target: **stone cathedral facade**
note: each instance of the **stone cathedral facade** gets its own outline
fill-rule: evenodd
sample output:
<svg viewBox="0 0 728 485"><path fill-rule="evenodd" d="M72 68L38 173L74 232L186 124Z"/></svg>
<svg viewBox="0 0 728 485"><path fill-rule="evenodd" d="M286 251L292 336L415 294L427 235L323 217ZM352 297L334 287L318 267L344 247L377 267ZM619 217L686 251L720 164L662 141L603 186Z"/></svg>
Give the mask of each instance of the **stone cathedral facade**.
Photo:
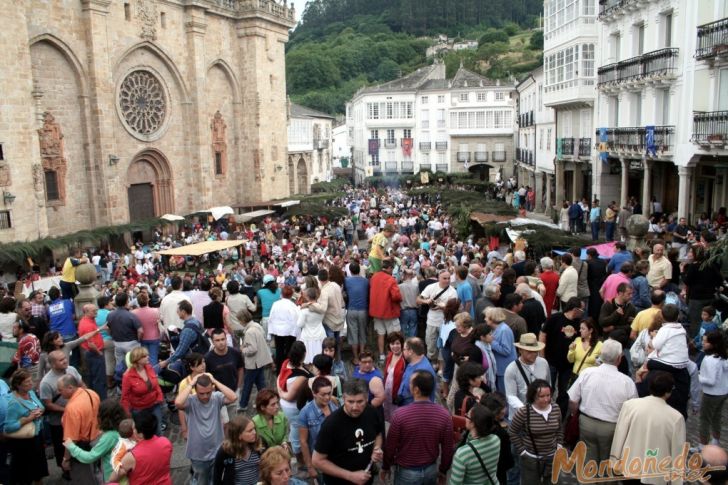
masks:
<svg viewBox="0 0 728 485"><path fill-rule="evenodd" d="M4 4L5 25L0 31L0 161L0 242L29 240L103 226L121 224L171 213L183 215L214 206L258 202L289 196L284 45L295 22L293 10L272 0L17 0Z"/></svg>

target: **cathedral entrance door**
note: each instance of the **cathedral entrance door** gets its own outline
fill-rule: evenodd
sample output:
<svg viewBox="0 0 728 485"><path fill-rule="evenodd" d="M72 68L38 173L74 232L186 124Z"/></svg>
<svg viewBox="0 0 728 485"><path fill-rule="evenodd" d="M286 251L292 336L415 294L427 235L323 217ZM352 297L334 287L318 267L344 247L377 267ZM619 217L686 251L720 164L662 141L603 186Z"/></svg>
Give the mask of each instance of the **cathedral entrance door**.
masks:
<svg viewBox="0 0 728 485"><path fill-rule="evenodd" d="M128 194L130 217L130 222L134 222L154 218L155 214L154 198L153 187L151 183L132 184L128 189Z"/></svg>

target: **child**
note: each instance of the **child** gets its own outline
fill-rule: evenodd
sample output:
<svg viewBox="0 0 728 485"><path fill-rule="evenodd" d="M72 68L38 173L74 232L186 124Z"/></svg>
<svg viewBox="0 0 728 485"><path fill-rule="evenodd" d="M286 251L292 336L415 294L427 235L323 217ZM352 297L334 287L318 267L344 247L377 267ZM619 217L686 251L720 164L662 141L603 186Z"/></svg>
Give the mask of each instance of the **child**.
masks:
<svg viewBox="0 0 728 485"><path fill-rule="evenodd" d="M701 326L698 333L694 339L695 346L697 351L701 353L698 354L698 364L699 366L703 356L702 352L703 348L702 344L703 340L703 336L709 332L720 329L718 325L714 320L717 312L713 306L708 305L708 306L703 307L701 314Z"/></svg>
<svg viewBox="0 0 728 485"><path fill-rule="evenodd" d="M125 419L120 422L118 430L120 438L116 445L111 452L110 462L114 472L118 472L123 456L135 447L136 442L133 438L134 430L134 421L130 419ZM128 478L125 476L119 480L119 485L126 485L129 483Z"/></svg>
<svg viewBox="0 0 728 485"><path fill-rule="evenodd" d="M328 337L323 340L322 345L322 353L329 356L333 359L333 368L332 366L333 375L337 376L343 381L347 379L347 373L346 368L342 360L336 360L336 341L334 337Z"/></svg>
<svg viewBox="0 0 728 485"><path fill-rule="evenodd" d="M308 364L312 363L314 356L322 353L322 341L327 337L323 325L323 314L319 313L313 312L306 306L300 311L297 326L300 330L300 337L297 339L303 342L306 348L306 355L304 363ZM319 294L318 288L313 287L307 288L303 291L304 302L311 303L317 301Z"/></svg>
<svg viewBox="0 0 728 485"><path fill-rule="evenodd" d="M496 383L496 364L494 355L491 348L490 342L492 342L493 338L491 334L491 328L485 324L479 324L474 329L474 335L477 340L475 341L475 345L480 349L483 356L482 363L485 373L484 383L492 389L495 389Z"/></svg>
<svg viewBox="0 0 728 485"><path fill-rule="evenodd" d="M719 331L710 331L703 336L703 348L706 355L700 370L699 379L703 389L702 404L700 408L699 433L700 445L712 444L719 445L720 439L722 408L728 396L728 355L724 335Z"/></svg>

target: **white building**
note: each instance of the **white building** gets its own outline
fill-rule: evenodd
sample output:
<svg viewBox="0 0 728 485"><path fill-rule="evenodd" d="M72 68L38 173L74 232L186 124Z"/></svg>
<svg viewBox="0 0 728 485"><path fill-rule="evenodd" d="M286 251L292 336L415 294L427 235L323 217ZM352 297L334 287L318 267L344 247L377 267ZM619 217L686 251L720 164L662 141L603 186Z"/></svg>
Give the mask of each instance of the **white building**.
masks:
<svg viewBox="0 0 728 485"><path fill-rule="evenodd" d="M545 107L555 109L555 135L557 139L555 174L555 197L552 201L553 205L560 205L563 200L576 200L591 196L592 188L591 168L593 140L593 113L596 94L596 77L595 54L598 50L599 40L597 30L597 0L544 0L544 78L543 103Z"/></svg>
<svg viewBox="0 0 728 485"><path fill-rule="evenodd" d="M516 154L516 170L517 182L535 188L536 192L536 211L549 211L553 204L555 187L555 118L553 109L543 105L544 77L543 67L539 67L532 72L515 87L518 93L518 112L517 117L518 127Z"/></svg>
<svg viewBox="0 0 728 485"><path fill-rule="evenodd" d="M604 200L618 200L623 206L631 196L641 203L644 214L649 214L651 197L661 202L663 212L680 214L694 220L703 212L710 214L726 204L728 177L728 0L703 1L683 0L628 0L610 1L600 6L599 19L600 48L598 52L599 74L596 128L600 154L605 160L597 164L595 187Z"/></svg>
<svg viewBox="0 0 728 485"><path fill-rule="evenodd" d="M333 117L327 114L298 105L294 103L289 103L288 138L288 167L290 194L305 194L310 192L310 185L317 182L330 181L332 177L332 153L331 149L332 127Z"/></svg>
<svg viewBox="0 0 728 485"><path fill-rule="evenodd" d="M437 62L399 79L358 91L347 105L347 121L356 179L360 181L366 176L383 174L414 173L424 170L435 172L459 172L467 170L480 173L482 177L495 177L495 173L514 158L513 142L515 111L515 92L513 88L460 68L452 79L446 79L444 63Z"/></svg>
<svg viewBox="0 0 728 485"><path fill-rule="evenodd" d="M332 129L332 162L334 168L351 168L350 158L351 160L351 146L349 143L349 133L346 123L342 123Z"/></svg>

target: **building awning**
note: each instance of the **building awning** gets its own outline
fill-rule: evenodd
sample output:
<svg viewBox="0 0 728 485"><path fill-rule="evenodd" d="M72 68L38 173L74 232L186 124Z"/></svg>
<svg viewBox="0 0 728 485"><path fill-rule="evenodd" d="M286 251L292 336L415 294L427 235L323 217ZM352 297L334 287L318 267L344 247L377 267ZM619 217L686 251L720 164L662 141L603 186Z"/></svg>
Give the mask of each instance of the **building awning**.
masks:
<svg viewBox="0 0 728 485"><path fill-rule="evenodd" d="M263 217L274 213L276 212L272 210L263 209L241 214L235 216L235 221L238 223L245 223L257 218Z"/></svg>
<svg viewBox="0 0 728 485"><path fill-rule="evenodd" d="M487 223L498 222L508 222L515 218L511 215L503 215L489 214L481 212L472 212L470 215L470 219L482 225Z"/></svg>
<svg viewBox="0 0 728 485"><path fill-rule="evenodd" d="M276 204L276 205L282 208L286 208L292 206L300 204L300 200L289 200Z"/></svg>
<svg viewBox="0 0 728 485"><path fill-rule="evenodd" d="M159 251L158 254L169 256L199 256L218 251L235 247L245 243L247 240L225 240L223 241L206 241L194 244L187 245L175 248Z"/></svg>

